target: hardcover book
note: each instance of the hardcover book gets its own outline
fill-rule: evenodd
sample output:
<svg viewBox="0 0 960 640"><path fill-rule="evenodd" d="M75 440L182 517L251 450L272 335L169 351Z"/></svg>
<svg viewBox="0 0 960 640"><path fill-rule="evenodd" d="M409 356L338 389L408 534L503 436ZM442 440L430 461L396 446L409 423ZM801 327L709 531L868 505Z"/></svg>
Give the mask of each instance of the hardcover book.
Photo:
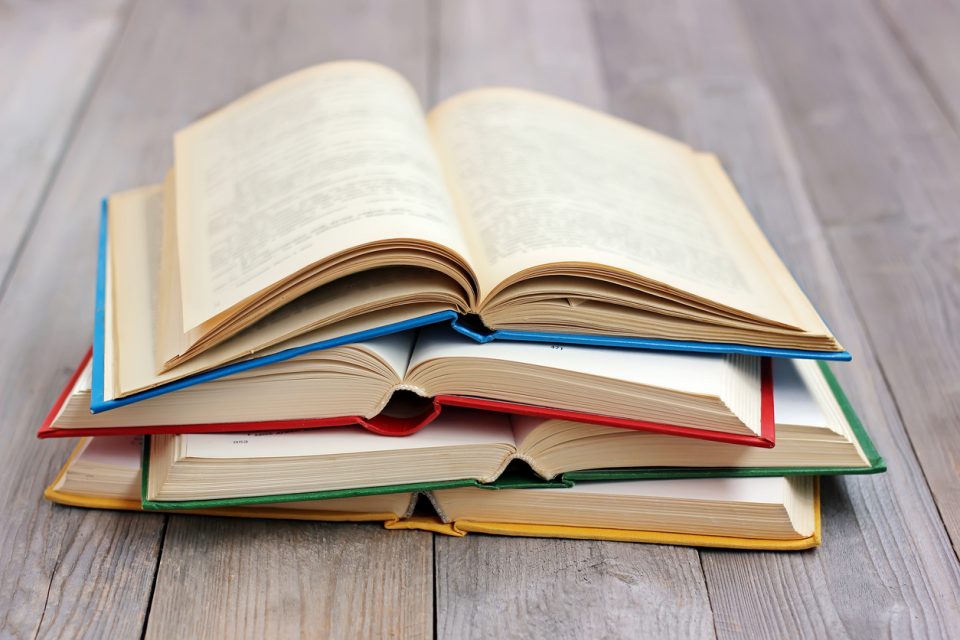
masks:
<svg viewBox="0 0 960 640"><path fill-rule="evenodd" d="M104 205L109 233L105 232L95 362L124 369L134 360L154 377L145 385L154 388L244 361L246 366L429 323L454 321L461 332L485 339L533 340L842 359L849 358L770 246L715 157L648 130L556 98L518 89L479 89L455 96L425 115L410 85L392 70L371 63L341 62L305 69L267 85L176 133L174 167L163 184L115 195ZM114 397L95 397L98 411L110 400L137 395L138 386L121 386ZM153 309L121 319L146 299ZM138 339L129 336L130 323L137 324Z"/></svg>
<svg viewBox="0 0 960 640"><path fill-rule="evenodd" d="M91 414L91 366L81 366L38 433L42 437L81 435L189 433L280 430L357 424L382 435L408 435L434 420L445 407L457 406L598 424L765 447L774 446L772 365L769 359L733 354L672 354L641 350L510 342L479 344L442 325L310 353L123 406L107 412Z"/></svg>

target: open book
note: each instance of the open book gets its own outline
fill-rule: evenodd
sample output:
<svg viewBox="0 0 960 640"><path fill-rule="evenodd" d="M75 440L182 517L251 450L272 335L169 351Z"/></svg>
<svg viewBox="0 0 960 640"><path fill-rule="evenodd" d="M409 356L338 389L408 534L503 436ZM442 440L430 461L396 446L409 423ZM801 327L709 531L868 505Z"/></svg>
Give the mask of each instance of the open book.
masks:
<svg viewBox="0 0 960 640"><path fill-rule="evenodd" d="M113 196L108 205L113 277L159 293L154 314L137 319L152 326L149 344L131 344L121 331L118 348L152 351L156 374L190 375L312 333L306 345L440 314L470 314L498 337L595 340L599 343L711 350L750 346L778 354L848 358L760 231L716 158L648 130L555 98L517 89L480 89L455 96L425 115L410 85L392 70L369 62L340 62L309 68L275 81L175 134L175 165L164 185ZM146 235L113 220L145 208L162 212L162 232ZM153 254L156 269L129 271L118 266L132 254ZM119 282L107 303L123 308L132 294Z"/></svg>
<svg viewBox="0 0 960 640"><path fill-rule="evenodd" d="M662 477L867 473L883 471L883 464L855 415L836 395L816 364L804 360L795 374L800 380L784 386L777 401L777 422L785 434L773 450L554 420L545 420L452 408L424 429L404 438L384 438L361 430L340 428L278 433L165 435L148 437L144 449L144 505L153 508L193 508L262 502L274 502L494 484L498 486L542 486L546 480L557 486L570 486L584 479L628 479Z"/></svg>
<svg viewBox="0 0 960 640"><path fill-rule="evenodd" d="M434 508L436 516L414 514L419 493L408 492L247 506L227 506L190 511L208 515L331 521L381 521L389 529L418 529L459 536L471 531L505 535L599 539L704 546L782 550L810 548L820 543L819 498L816 478L760 478L584 483L570 489L504 489L496 491L474 488L435 490L425 495ZM45 494L48 499L66 505L100 508L140 510L139 442L134 438L115 436L83 439Z"/></svg>
<svg viewBox="0 0 960 640"><path fill-rule="evenodd" d="M308 353L100 413L91 415L91 366L82 367L40 430L41 436L258 431L358 424L383 435L408 435L435 419L444 406L459 406L573 420L758 446L774 446L771 360L735 354L663 353L643 350L512 342L476 343L444 325Z"/></svg>

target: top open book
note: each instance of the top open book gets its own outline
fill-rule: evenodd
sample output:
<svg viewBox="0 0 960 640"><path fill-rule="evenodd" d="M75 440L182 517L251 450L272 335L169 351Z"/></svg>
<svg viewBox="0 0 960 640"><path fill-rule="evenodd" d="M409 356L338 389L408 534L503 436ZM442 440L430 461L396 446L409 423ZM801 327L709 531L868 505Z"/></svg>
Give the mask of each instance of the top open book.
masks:
<svg viewBox="0 0 960 640"><path fill-rule="evenodd" d="M648 130L565 101L528 91L500 88L474 90L451 98L425 115L412 88L395 71L367 62L338 62L309 68L272 82L175 134L175 165L157 196L165 213L159 260L153 343L159 375L193 362L188 374L250 355L318 330L328 339L437 314L476 315L484 333L499 337L839 359L849 359L766 240L715 157ZM109 250L145 251L125 237L114 237ZM218 357L201 361L216 348Z"/></svg>

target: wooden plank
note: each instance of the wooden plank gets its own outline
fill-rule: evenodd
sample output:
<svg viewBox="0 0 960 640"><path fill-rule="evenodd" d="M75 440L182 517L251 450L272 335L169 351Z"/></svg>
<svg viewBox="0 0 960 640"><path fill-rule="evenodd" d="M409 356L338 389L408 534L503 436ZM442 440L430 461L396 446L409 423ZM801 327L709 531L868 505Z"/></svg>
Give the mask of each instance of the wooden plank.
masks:
<svg viewBox="0 0 960 640"><path fill-rule="evenodd" d="M578 0L526 0L522 2L455 0L438 5L437 15L436 74L433 80L433 97L435 101L443 100L458 92L478 87L497 85L512 86L547 92L599 109L605 108L605 89L599 61L594 52L593 33L589 23L589 15Z"/></svg>
<svg viewBox="0 0 960 640"><path fill-rule="evenodd" d="M478 637L532 637L555 638L594 637L713 637L713 622L697 551L691 549L583 541L514 539L470 534L464 539L435 538L437 630L441 638ZM476 86L503 84L535 88L603 108L607 97L588 12L581 2L458 1L440 4L438 67L434 94L442 98Z"/></svg>
<svg viewBox="0 0 960 640"><path fill-rule="evenodd" d="M960 402L955 381L960 377L960 344L954 328L960 305L956 284L958 280L957 245L960 223L955 207L960 199L960 137L871 6L863 2L815 3L752 3L745 6L744 19L759 48L763 71L784 109L784 117L821 217L861 317L876 346L878 359L955 549L960 549L960 469L960 430L950 426L960 423ZM814 28L825 21L833 26L829 29ZM794 80L782 79L788 68Z"/></svg>
<svg viewBox="0 0 960 640"><path fill-rule="evenodd" d="M55 226L34 233L22 254L20 277L11 278L0 304L4 340L0 342L0 426L3 444L0 448L0 587L0 637L66 636L127 637L140 633L163 526L161 516L134 517L128 514L84 512L45 504L41 492L67 456L73 442L41 443L32 436L42 417L78 361L89 338L89 278L78 288L94 250L91 226L88 243L74 244L77 236ZM47 183L73 133L73 122L84 107L86 91L122 23L124 11L121 3L87 2L8 6L0 17L0 93L0 135L5 139L0 161L0 209L5 230L0 240L0 273L5 272L36 208L43 204ZM66 221L72 212L65 199L44 211ZM76 157L63 165L63 174L75 177L83 161ZM92 196L87 226L94 220L96 196ZM101 148L88 144L88 159Z"/></svg>
<svg viewBox="0 0 960 640"><path fill-rule="evenodd" d="M331 526L312 522L287 523L268 520L237 521L226 518L171 516L145 638L275 638L298 637L337 638L428 638L432 633L432 534L417 532L387 532L375 523Z"/></svg>
<svg viewBox="0 0 960 640"><path fill-rule="evenodd" d="M436 536L436 570L437 631L438 638L580 638L647 637L714 638L713 621L696 549L621 543L547 539L511 538L470 534L462 540Z"/></svg>
<svg viewBox="0 0 960 640"><path fill-rule="evenodd" d="M960 34L960 3L941 0L874 0L887 27L904 51L917 74L923 79L935 100L950 120L955 129L960 129Z"/></svg>
<svg viewBox="0 0 960 640"><path fill-rule="evenodd" d="M831 257L823 228L806 192L795 154L774 103L758 78L755 55L732 7L723 2L662 4L640 16L629 3L596 3L599 38L610 80L612 110L643 124L653 120L661 130L719 154L759 221L812 300L855 356L854 363L834 367L889 464L888 475L831 480L824 487L825 545L815 553L778 554L701 552L719 636L776 637L907 632L942 636L958 620L957 595L960 591L960 573L894 403L848 291ZM797 82L786 67L779 71L784 86ZM812 26L794 35L798 43L809 39Z"/></svg>
<svg viewBox="0 0 960 640"><path fill-rule="evenodd" d="M90 342L93 274L99 198L106 193L160 179L171 161L171 132L205 112L287 71L331 57L365 56L389 60L422 90L426 77L423 34L418 25L426 22L420 4L396 5L390 8L352 2L325 4L233 3L229 6L166 2L137 4L75 135L0 304L0 318L5 334L0 346L0 421L4 443L0 450L0 557L0 636L32 636L38 631L70 636L84 631L99 637L128 637L140 633L149 602L165 518L158 515L132 515L51 507L39 495L67 454L70 442L36 442L33 431ZM397 610L409 606L417 625L432 616L418 589L385 594L395 599ZM421 537L400 535L390 553L412 561L424 552ZM341 569L362 576L373 566L383 567L382 558L353 556L357 561ZM281 582L247 585L272 601L282 598ZM220 601L194 602L196 617L210 615ZM161 580L156 587L161 603L178 585ZM191 540L194 522L180 522L176 532ZM174 545L165 556L173 563L184 545ZM344 629L356 614L341 610ZM181 611L178 620L187 620L189 611ZM196 566L202 576L210 567ZM419 580L431 579L429 568ZM369 611L372 626L378 612ZM312 569L325 576L323 566Z"/></svg>
<svg viewBox="0 0 960 640"><path fill-rule="evenodd" d="M82 110L104 57L122 22L125 0L88 0L77 2L67 0L47 3L18 3L0 12L0 108L0 201L4 232L0 237L0 295L9 268L24 235L28 230L62 154L76 120Z"/></svg>
<svg viewBox="0 0 960 640"><path fill-rule="evenodd" d="M41 610L35 602L29 602L29 608L13 610L4 621L3 634L36 629L34 637L93 638L136 637L141 634L145 618L147 597L152 587L162 532L163 516L125 513L99 513L46 504L40 515L54 525L52 539L46 541L50 550L57 553L53 570L33 565L37 556L33 548L26 550L24 571L17 586L33 583L47 588ZM44 542L35 541L30 545L40 547ZM66 534L61 541L57 537L65 530ZM43 514L44 510L54 511L51 515ZM34 530L39 523L29 523ZM20 534L28 535L25 527Z"/></svg>
<svg viewBox="0 0 960 640"><path fill-rule="evenodd" d="M960 591L960 573L929 490L871 345L869 331L865 332L813 214L786 135L766 92L738 91L728 86L712 99L702 96L691 101L697 105L691 118L703 133L695 137L730 160L737 183L746 187L752 210L761 211L761 222L802 284L856 356L855 363L833 366L888 462L890 471L884 476L840 479L824 485L825 544L810 561L773 560L757 553L734 556L712 553L702 554L720 631L727 622L737 622L728 635L754 637L759 628L768 629L772 638L787 635L865 635L887 633L925 637L948 636L949 624L958 622L957 595ZM761 616L731 585L740 583L744 575L754 576L750 593L761 606ZM786 200L783 194L790 194L790 202L776 208L776 202ZM781 602L804 603L804 607L784 606ZM722 608L730 610L730 617L719 615ZM830 595L810 598L810 592Z"/></svg>

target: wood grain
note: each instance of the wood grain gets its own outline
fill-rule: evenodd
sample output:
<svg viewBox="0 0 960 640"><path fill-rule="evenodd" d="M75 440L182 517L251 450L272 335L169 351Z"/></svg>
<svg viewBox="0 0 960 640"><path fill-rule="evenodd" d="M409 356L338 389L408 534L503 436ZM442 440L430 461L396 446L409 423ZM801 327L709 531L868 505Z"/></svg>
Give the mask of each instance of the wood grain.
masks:
<svg viewBox="0 0 960 640"><path fill-rule="evenodd" d="M23 253L0 301L0 322L5 334L0 347L0 514L0 637L127 637L137 635L142 627L163 525L162 517L88 512L57 507L44 502L41 494L74 443L39 443L32 434L89 342L90 284L94 225L97 194L88 193L89 215L72 219L72 198L78 194L78 176L97 155L112 148L89 134L74 136L73 123L86 104L86 92L123 18L120 2L7 5L0 16L0 86L0 135L4 139L0 169L0 208L4 232L0 237L0 272L6 271L15 248L23 244ZM82 150L64 163L48 199L45 187L52 179L68 139ZM24 236L32 220L42 218L54 224L39 224L35 235Z"/></svg>
<svg viewBox="0 0 960 640"><path fill-rule="evenodd" d="M436 538L437 628L440 638L480 637L555 638L604 637L713 637L713 622L696 550L605 542L511 539L469 534L465 539ZM581 1L481 2L447 2L440 4L438 62L434 94L441 98L481 85L510 84L549 92L602 108L607 97L587 9Z"/></svg>
<svg viewBox="0 0 960 640"><path fill-rule="evenodd" d="M636 638L643 637L712 638L714 634L708 599L695 549L623 543L498 537L470 534L463 539L436 537L436 575L437 631L439 638Z"/></svg>
<svg viewBox="0 0 960 640"><path fill-rule="evenodd" d="M917 76L924 81L934 98L950 120L955 129L960 128L960 46L958 42L960 31L960 3L948 0L874 0L889 30L908 59Z"/></svg>
<svg viewBox="0 0 960 640"><path fill-rule="evenodd" d="M825 232L806 193L794 150L771 97L763 88L747 36L728 3L675 3L638 16L629 3L597 3L599 34L611 88L611 109L644 124L652 117L661 130L718 153L766 232L819 310L855 356L855 362L834 367L890 465L889 475L832 480L825 491L825 545L815 553L794 555L701 552L719 636L778 637L801 635L843 635L847 629L926 635L947 635L943 620L957 621L956 595L960 586L956 558L950 553L938 515L865 332L850 301L850 295L824 243ZM698 43L692 48L677 47L677 43Z"/></svg>
<svg viewBox="0 0 960 640"><path fill-rule="evenodd" d="M605 109L606 98L602 72L595 48L589 14L580 0L524 0L519 2L508 0L481 1L471 0L455 0L434 4L432 15L436 24L435 65L432 97L438 102L456 93L477 87L503 85L543 91L599 109Z"/></svg>
<svg viewBox="0 0 960 640"><path fill-rule="evenodd" d="M69 1L22 3L0 9L0 109L0 213L3 217L4 231L0 236L0 295L11 263L41 203L45 190L55 175L57 166L75 123L85 105L106 52L115 39L123 20L125 0L88 0L77 2Z"/></svg>
<svg viewBox="0 0 960 640"><path fill-rule="evenodd" d="M960 548L960 430L945 426L960 424L960 347L955 324L960 310L960 215L960 137L871 6L863 2L815 3L747 3L743 19L758 48L764 76L783 107L784 118L812 196L859 313L875 345L880 368L895 397L899 411L955 549ZM813 28L826 19L832 29ZM793 76L789 83L782 79L787 71Z"/></svg>
<svg viewBox="0 0 960 640"><path fill-rule="evenodd" d="M375 523L330 525L323 523L171 516L157 579L157 587L145 638L289 638L294 637L335 638L427 638L432 635L433 549L431 534L419 532L387 532Z"/></svg>

